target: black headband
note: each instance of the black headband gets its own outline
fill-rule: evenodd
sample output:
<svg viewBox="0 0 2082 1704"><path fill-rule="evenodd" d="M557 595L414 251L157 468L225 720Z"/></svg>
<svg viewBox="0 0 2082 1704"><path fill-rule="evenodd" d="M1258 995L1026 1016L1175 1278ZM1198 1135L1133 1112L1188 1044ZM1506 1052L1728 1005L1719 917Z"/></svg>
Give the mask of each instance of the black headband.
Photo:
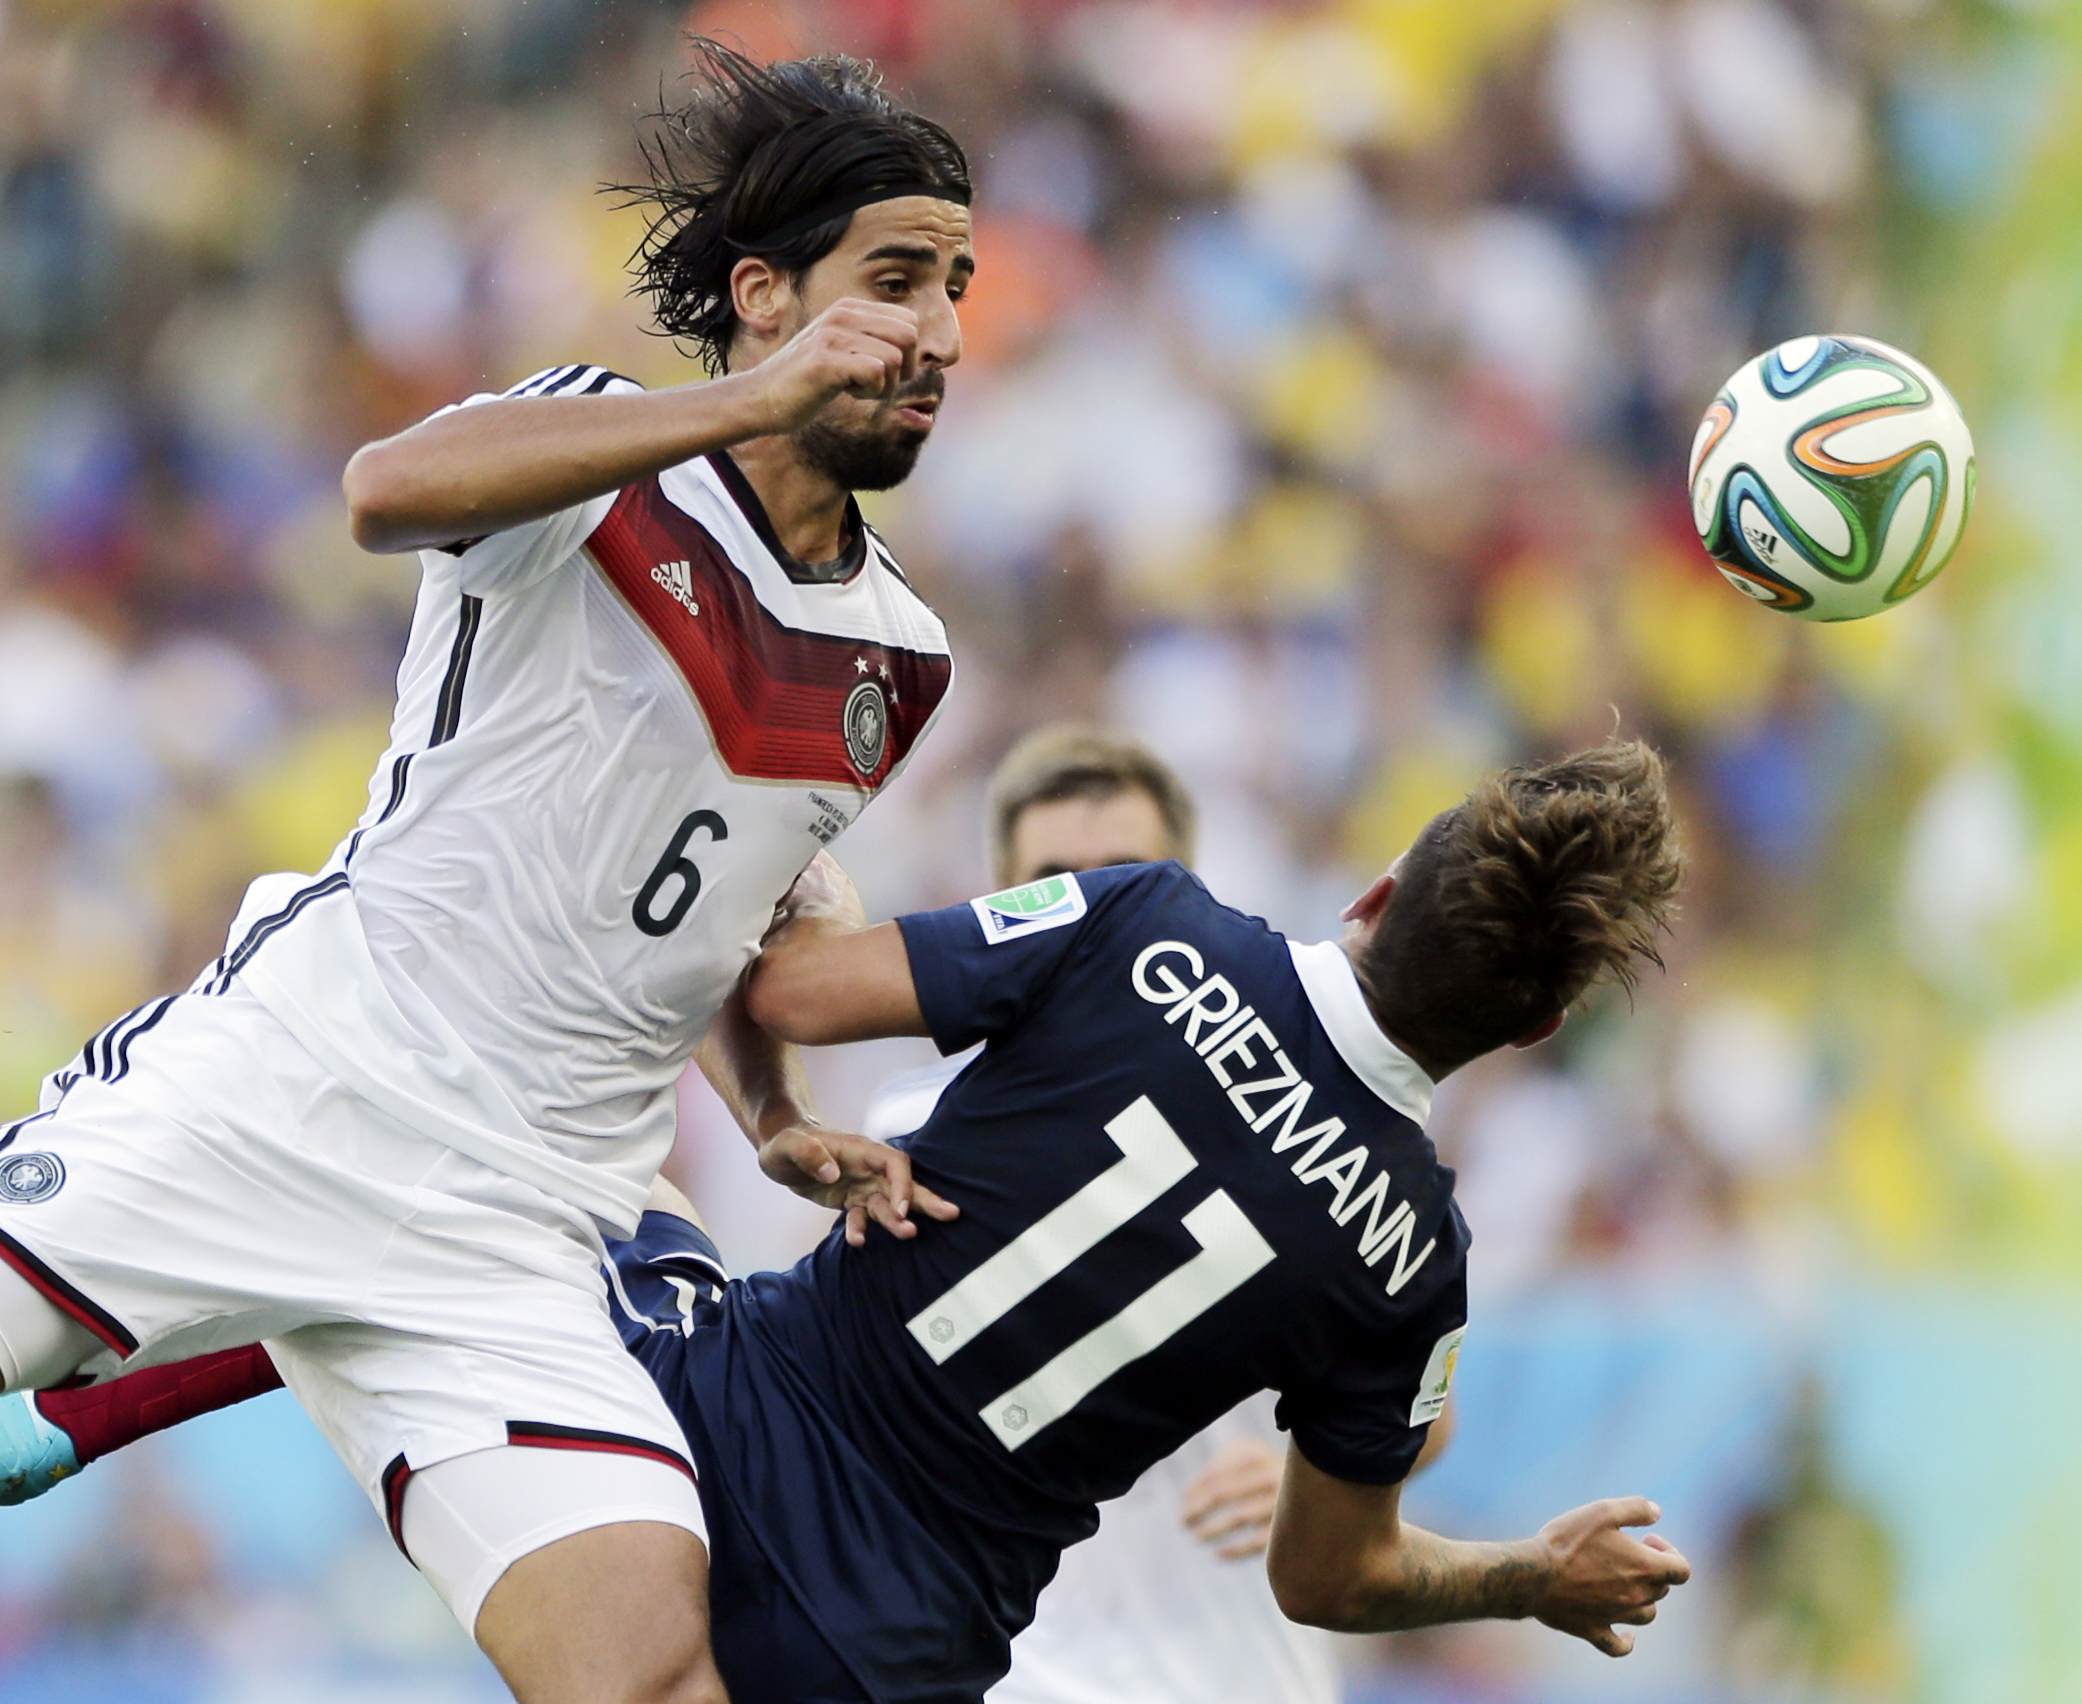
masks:
<svg viewBox="0 0 2082 1704"><path fill-rule="evenodd" d="M750 241L725 237L730 246L745 254L782 247L833 220L882 201L911 196L923 196L968 206L969 196L948 185L919 181L871 186L844 194Z"/></svg>

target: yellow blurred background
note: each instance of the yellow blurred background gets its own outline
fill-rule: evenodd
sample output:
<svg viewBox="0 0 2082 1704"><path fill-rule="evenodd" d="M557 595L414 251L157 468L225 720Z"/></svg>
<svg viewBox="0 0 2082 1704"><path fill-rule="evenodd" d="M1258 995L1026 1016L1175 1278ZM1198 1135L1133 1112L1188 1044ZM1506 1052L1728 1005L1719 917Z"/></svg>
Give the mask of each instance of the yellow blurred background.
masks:
<svg viewBox="0 0 2082 1704"><path fill-rule="evenodd" d="M1702 1575L1622 1666L1508 1626L1355 1647L1354 1700L1919 1700L1959 1704L2082 1701L2082 527L2082 5L2040 0L716 0L0 0L0 1119L110 1015L191 979L254 873L317 867L366 801L416 570L352 547L336 482L356 444L556 361L596 361L657 386L699 377L626 294L638 217L598 187L633 175L641 117L673 92L689 27L770 55L861 52L968 145L980 190L967 356L919 474L873 513L955 635L959 680L940 733L839 851L883 914L984 887L979 789L993 761L1026 728L1075 715L1147 737L1196 788L1215 892L1305 936L1485 767L1630 729L1674 761L1697 871L1665 978L1572 1024L1556 1047L1475 1068L1442 1094L1438 1127L1477 1237L1461 1440L1412 1504L1455 1531L1514 1530L1593 1493L1649 1491ZM499 1694L283 1398L111 1463L0 1524L0 1700L475 1699ZM1977 431L1980 504L1958 560L1928 593L1874 622L1816 629L1755 609L1724 587L1690 536L1682 472L1697 415L1737 364L1785 336L1838 329L1896 342L1942 374ZM716 1202L738 1263L785 1260L815 1228L771 1202L692 1092L677 1169ZM891 1053L822 1065L831 1114L852 1117Z"/></svg>

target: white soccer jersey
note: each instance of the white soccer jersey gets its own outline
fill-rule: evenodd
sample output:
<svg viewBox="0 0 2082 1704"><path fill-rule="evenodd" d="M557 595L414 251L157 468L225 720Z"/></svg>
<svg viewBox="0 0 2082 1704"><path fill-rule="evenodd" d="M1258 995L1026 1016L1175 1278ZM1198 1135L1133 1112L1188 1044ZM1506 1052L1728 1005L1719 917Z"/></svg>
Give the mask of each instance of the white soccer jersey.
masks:
<svg viewBox="0 0 2082 1704"><path fill-rule="evenodd" d="M329 1070L409 1124L629 1234L674 1131L672 1086L799 872L893 776L933 720L951 677L945 630L856 511L848 555L813 570L785 554L752 487L720 453L526 525L422 557L424 571L391 736L362 821L318 878L264 877L249 894L216 980L239 977ZM641 388L596 367L540 374L507 394L614 394Z"/></svg>

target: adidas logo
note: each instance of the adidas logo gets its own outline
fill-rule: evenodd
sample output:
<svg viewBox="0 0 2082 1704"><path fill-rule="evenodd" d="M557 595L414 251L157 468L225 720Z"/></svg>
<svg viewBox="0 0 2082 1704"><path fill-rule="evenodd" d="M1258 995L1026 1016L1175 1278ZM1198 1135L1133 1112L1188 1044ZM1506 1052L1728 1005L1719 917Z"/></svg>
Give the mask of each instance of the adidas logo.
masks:
<svg viewBox="0 0 2082 1704"><path fill-rule="evenodd" d="M690 561L678 560L653 567L651 577L660 586L691 615L699 615L699 606L694 597Z"/></svg>

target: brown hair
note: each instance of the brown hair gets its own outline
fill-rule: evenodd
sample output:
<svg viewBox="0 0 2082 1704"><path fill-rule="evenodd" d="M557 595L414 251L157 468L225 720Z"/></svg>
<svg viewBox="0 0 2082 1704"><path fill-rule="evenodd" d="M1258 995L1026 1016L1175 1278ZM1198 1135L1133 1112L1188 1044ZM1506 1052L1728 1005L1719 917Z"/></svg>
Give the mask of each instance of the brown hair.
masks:
<svg viewBox="0 0 2082 1704"><path fill-rule="evenodd" d="M1020 741L1001 762L988 785L988 812L993 866L999 882L1010 882L1014 834L1018 818L1029 806L1077 798L1102 800L1133 789L1145 793L1159 809L1175 857L1189 863L1193 855L1196 823L1193 801L1176 773L1143 744L1080 726L1061 724L1037 730Z"/></svg>
<svg viewBox="0 0 2082 1704"><path fill-rule="evenodd" d="M1357 967L1376 1014L1391 1036L1441 1073L1525 1035L1562 1013L1600 979L1632 989L1640 960L1661 964L1656 938L1667 927L1684 869L1660 756L1640 741L1612 741L1552 763L1512 768L1483 782L1462 804L1432 820L1404 858L1393 897Z"/></svg>

